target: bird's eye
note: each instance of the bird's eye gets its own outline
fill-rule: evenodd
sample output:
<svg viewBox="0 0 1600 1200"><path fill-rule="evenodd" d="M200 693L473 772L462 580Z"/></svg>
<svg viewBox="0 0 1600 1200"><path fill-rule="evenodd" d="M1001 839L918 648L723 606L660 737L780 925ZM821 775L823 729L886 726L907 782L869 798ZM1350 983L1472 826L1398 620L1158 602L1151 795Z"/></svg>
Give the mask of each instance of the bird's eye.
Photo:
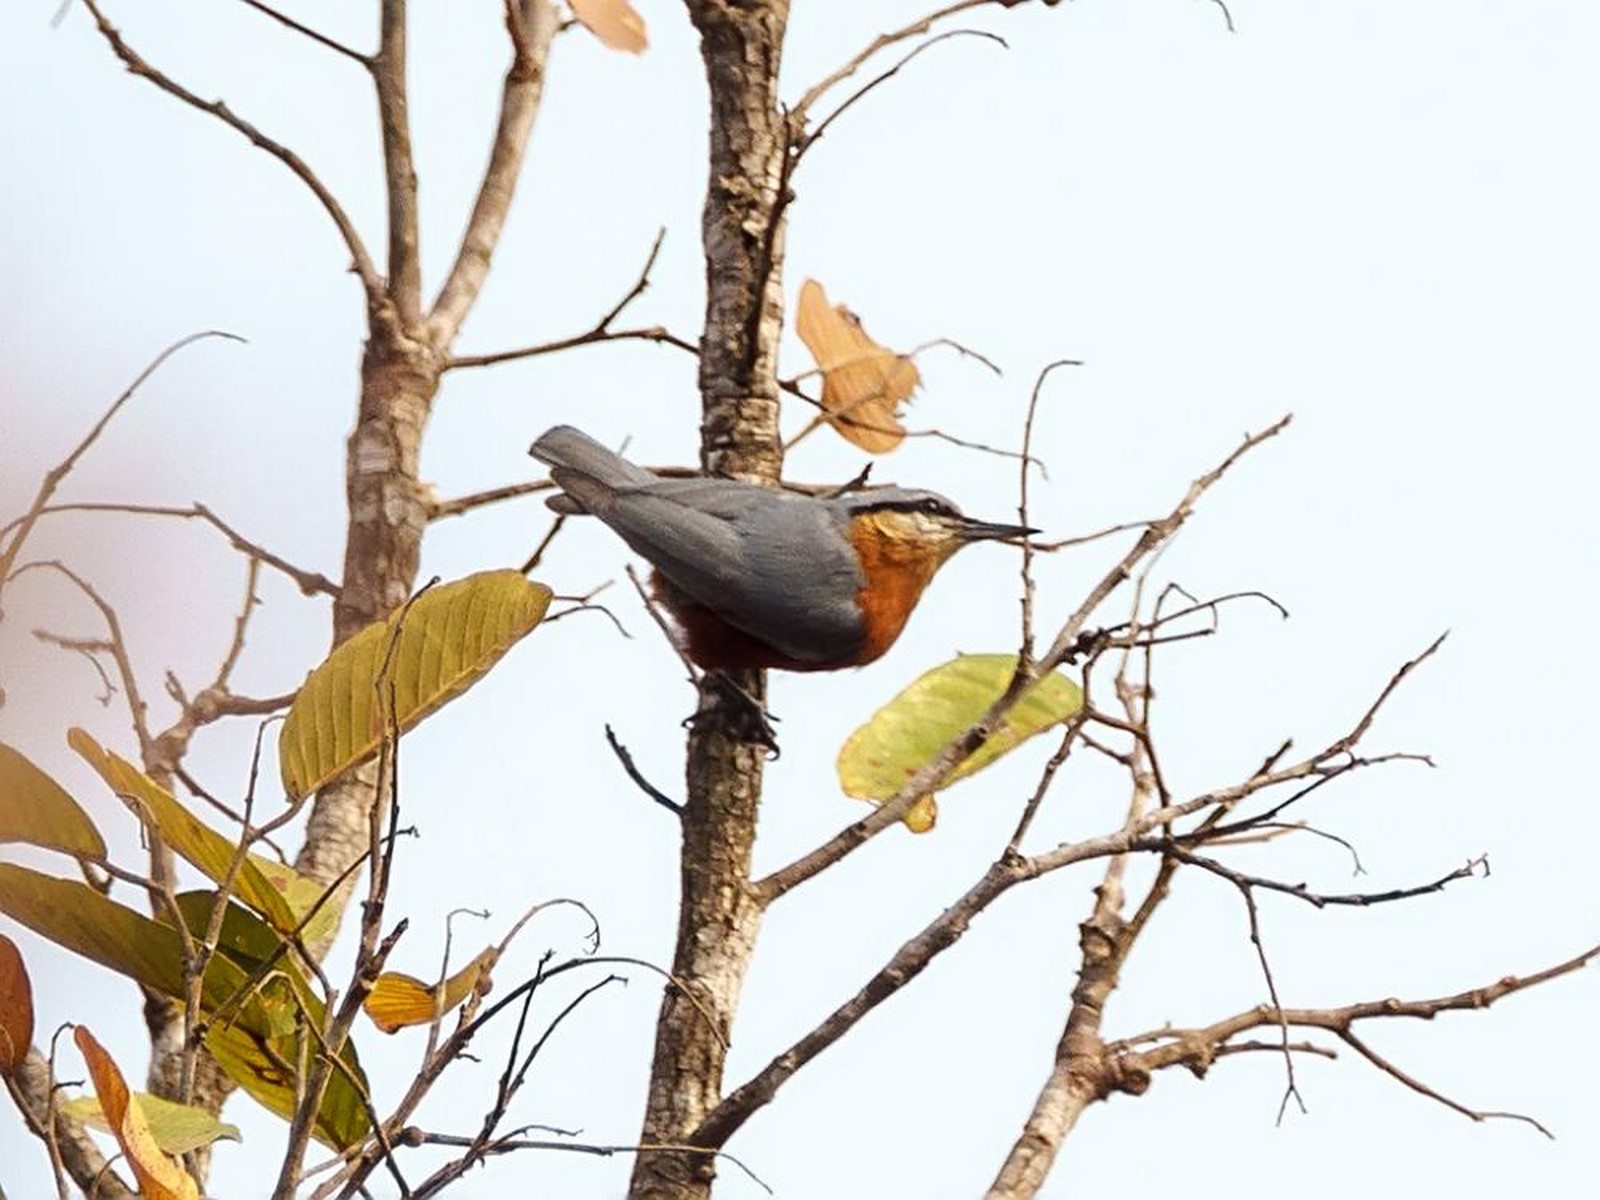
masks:
<svg viewBox="0 0 1600 1200"><path fill-rule="evenodd" d="M948 511L946 505L934 498L926 498L920 502L919 507L922 512L931 515L945 515Z"/></svg>

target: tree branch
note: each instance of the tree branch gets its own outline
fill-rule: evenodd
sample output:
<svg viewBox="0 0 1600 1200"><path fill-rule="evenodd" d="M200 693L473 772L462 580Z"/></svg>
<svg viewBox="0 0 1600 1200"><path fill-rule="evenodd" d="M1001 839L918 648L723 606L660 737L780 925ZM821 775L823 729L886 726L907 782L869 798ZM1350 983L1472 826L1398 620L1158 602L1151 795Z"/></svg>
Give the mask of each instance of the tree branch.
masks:
<svg viewBox="0 0 1600 1200"><path fill-rule="evenodd" d="M354 61L370 70L374 64L373 58L352 48L297 21L258 0L239 0L244 4L279 24L305 37Z"/></svg>
<svg viewBox="0 0 1600 1200"><path fill-rule="evenodd" d="M0 528L0 538L13 533L0 552L0 590L4 587L22 547L40 516L52 511L49 500L80 459L98 439L110 422L140 387L171 357L190 344L212 337L243 343L244 338L219 330L206 330L183 337L162 350L117 397L73 450L44 476L34 500L24 515Z"/></svg>
<svg viewBox="0 0 1600 1200"><path fill-rule="evenodd" d="M60 1165L86 1195L102 1200L135 1200L137 1195L111 1167L81 1122L63 1115L54 1103L56 1084L50 1065L38 1051L30 1048L21 1068L5 1078L6 1086L30 1130L59 1156Z"/></svg>
<svg viewBox="0 0 1600 1200"><path fill-rule="evenodd" d="M1010 686L977 723L949 743L894 796L826 842L752 885L764 905L848 855L885 829L899 822L919 797L937 790L959 764L971 755L996 730L1025 693L1031 681L1057 668L1073 653L1089 617L1131 574L1134 568L1172 538L1192 514L1199 499L1247 452L1281 432L1292 419L1287 416L1247 438L1216 467L1194 481L1176 507L1166 516L1148 525L1136 545L1103 577L1064 624L1035 672L1019 672Z"/></svg>
<svg viewBox="0 0 1600 1200"><path fill-rule="evenodd" d="M221 101L206 102L150 64L132 49L102 12L96 0L82 0L111 49L131 73L143 78L193 108L217 118L258 147L280 161L310 189L334 223L351 255L353 269L361 282L370 308L378 305L384 294L384 285L352 221L336 197L300 156L233 112Z"/></svg>
<svg viewBox="0 0 1600 1200"><path fill-rule="evenodd" d="M372 73L377 96L383 149L388 232L388 296L398 310L403 328L413 330L421 318L420 234L417 201L417 178L413 158L408 107L407 13L405 0L381 0L379 48L372 61Z"/></svg>
<svg viewBox="0 0 1600 1200"><path fill-rule="evenodd" d="M486 280L493 255L505 223L523 161L528 138L540 107L548 55L558 21L549 0L505 0L506 20L512 46L512 61L504 80L500 110L488 164L454 262L427 318L435 346L446 347L454 339Z"/></svg>

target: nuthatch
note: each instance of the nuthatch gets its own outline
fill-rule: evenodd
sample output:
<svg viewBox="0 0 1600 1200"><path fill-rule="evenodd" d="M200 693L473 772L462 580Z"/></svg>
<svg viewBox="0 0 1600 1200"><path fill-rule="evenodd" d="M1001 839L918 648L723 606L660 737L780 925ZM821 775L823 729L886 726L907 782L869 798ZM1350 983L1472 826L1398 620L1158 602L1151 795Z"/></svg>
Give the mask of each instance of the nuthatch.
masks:
<svg viewBox="0 0 1600 1200"><path fill-rule="evenodd" d="M594 514L654 566L654 592L681 630L681 646L688 658L704 668L777 668L800 671L834 670L873 662L892 646L933 575L958 550L974 541L1018 537L1038 531L966 518L947 498L927 491L882 487L823 498L722 478L663 478L622 458L574 427L556 426L537 438L529 453L549 466L552 480L563 491L546 502L556 512Z"/></svg>

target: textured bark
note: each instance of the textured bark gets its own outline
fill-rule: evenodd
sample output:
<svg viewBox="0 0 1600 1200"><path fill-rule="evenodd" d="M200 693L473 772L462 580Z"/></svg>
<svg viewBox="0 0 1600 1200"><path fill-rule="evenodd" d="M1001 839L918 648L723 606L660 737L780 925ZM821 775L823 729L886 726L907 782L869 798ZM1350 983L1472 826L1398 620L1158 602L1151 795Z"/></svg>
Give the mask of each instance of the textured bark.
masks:
<svg viewBox="0 0 1600 1200"><path fill-rule="evenodd" d="M1114 859L1096 893L1094 911L1080 927L1081 968L1072 993L1072 1002L1050 1072L1020 1133L986 1194L986 1200L1027 1200L1035 1195L1052 1168L1062 1143L1086 1108L1117 1090L1142 1093L1149 1081L1126 1078L1119 1059L1108 1053L1102 1034L1105 1006L1119 982L1121 968L1133 941L1121 912L1124 899L1122 882L1124 859Z"/></svg>
<svg viewBox="0 0 1600 1200"><path fill-rule="evenodd" d="M51 1122L51 1095L55 1082L48 1061L35 1050L30 1050L20 1068L7 1080L14 1098L26 1114L31 1125L38 1130L49 1128L60 1153L62 1166L68 1176L80 1185L86 1195L93 1195L99 1200L124 1200L137 1195L110 1165L82 1124L56 1111Z"/></svg>
<svg viewBox="0 0 1600 1200"><path fill-rule="evenodd" d="M338 643L404 604L415 585L422 537L427 523L427 495L418 473L422 436L438 385L440 356L428 342L407 336L394 323L378 324L367 344L362 365L361 395L357 424L348 441L346 466L348 521L343 583L334 607L334 642ZM295 862L296 870L322 883L332 883L364 853L369 835L368 814L376 772L371 766L356 770L322 791L314 802L305 842Z"/></svg>
<svg viewBox="0 0 1600 1200"><path fill-rule="evenodd" d="M782 315L781 274L787 131L775 91L788 4L689 0L688 10L700 34L711 99L710 176L703 218L708 303L701 344L702 464L710 473L772 484L782 471L776 357ZM663 996L641 1143L647 1145L691 1142L700 1123L720 1100L728 1041L763 909L749 878L766 749L750 737L748 705L729 696L714 674L703 684L700 707L689 737L681 870L681 909L672 972L683 987L669 987ZM629 1194L636 1200L702 1200L710 1194L716 1160L704 1154L657 1151L638 1155ZM766 680L761 672L739 672L733 680L749 695L764 701Z"/></svg>

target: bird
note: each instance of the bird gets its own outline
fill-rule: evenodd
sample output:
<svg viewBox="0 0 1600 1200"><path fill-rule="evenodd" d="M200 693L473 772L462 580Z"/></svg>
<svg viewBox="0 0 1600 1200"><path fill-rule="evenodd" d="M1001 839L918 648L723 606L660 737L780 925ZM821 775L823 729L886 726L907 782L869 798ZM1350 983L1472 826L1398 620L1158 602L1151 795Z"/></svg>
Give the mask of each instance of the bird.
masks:
<svg viewBox="0 0 1600 1200"><path fill-rule="evenodd" d="M653 593L677 627L679 648L690 661L707 670L766 668L812 673L858 667L879 659L897 640L932 577L953 554L976 541L1015 539L1038 532L1030 527L981 521L964 515L950 500L935 492L888 486L819 496L734 480L708 477L666 478L630 462L576 428L560 424L535 439L529 453L547 466L560 493L545 502L557 513L594 515L653 566Z"/></svg>

